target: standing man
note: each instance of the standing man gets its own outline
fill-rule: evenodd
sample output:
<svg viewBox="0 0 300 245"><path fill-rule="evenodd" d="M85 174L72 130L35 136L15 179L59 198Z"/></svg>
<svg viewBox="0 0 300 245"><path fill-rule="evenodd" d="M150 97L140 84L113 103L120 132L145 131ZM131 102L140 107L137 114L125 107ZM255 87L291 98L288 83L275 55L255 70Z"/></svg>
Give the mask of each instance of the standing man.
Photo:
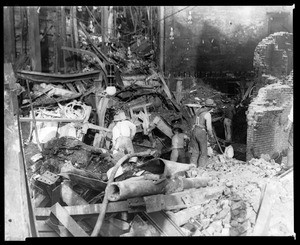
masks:
<svg viewBox="0 0 300 245"><path fill-rule="evenodd" d="M173 130L174 136L173 134L172 141L172 150L170 158L171 162L172 161L183 163L186 163L186 159L185 146L186 145L189 138L183 131L181 128L177 127L176 126Z"/></svg>
<svg viewBox="0 0 300 245"><path fill-rule="evenodd" d="M125 111L120 111L114 118L115 123L116 123L112 130L112 146L113 144L112 150L122 151L124 154L133 153L134 153L134 150L132 142L136 132L136 125L131 122L131 121L127 120L126 116L124 112Z"/></svg>
<svg viewBox="0 0 300 245"><path fill-rule="evenodd" d="M198 109L196 111L195 125L193 127L191 138L191 159L190 163L195 165L198 167L205 167L206 163L208 159L207 154L207 131L211 138L213 138L212 125L211 115L210 112L216 105L212 99L207 99L205 103L205 106Z"/></svg>
<svg viewBox="0 0 300 245"><path fill-rule="evenodd" d="M233 117L236 113L234 102L232 99L230 102L230 105L225 108L224 115L224 119L223 123L224 125L225 137L226 141L231 142L232 140L232 121Z"/></svg>

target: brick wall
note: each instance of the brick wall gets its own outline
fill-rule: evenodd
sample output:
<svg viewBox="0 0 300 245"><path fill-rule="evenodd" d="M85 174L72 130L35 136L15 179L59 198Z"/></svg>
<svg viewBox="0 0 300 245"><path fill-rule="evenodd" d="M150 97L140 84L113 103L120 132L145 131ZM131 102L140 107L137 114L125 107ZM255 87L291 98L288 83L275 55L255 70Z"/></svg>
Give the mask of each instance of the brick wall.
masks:
<svg viewBox="0 0 300 245"><path fill-rule="evenodd" d="M257 72L259 76L262 74L269 74L278 77L289 74L293 68L293 34L285 32L279 32L272 34L262 40L256 47L254 52L254 56L253 65Z"/></svg>
<svg viewBox="0 0 300 245"><path fill-rule="evenodd" d="M275 152L280 153L287 148L288 133L283 130L287 122L293 98L293 90L291 86L275 83L277 84L272 84L260 89L258 95L249 106L247 113L247 120L248 124L247 133L247 152L246 157L248 162L252 158L259 158L261 154L269 154L271 157Z"/></svg>

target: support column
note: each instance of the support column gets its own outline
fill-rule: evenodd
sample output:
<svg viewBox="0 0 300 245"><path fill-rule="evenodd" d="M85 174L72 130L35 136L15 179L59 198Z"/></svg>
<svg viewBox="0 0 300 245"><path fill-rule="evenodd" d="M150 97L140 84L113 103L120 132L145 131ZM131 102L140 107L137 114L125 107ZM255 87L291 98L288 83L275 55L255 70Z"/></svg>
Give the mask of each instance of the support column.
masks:
<svg viewBox="0 0 300 245"><path fill-rule="evenodd" d="M4 62L11 63L9 62L14 63L16 56L15 32L14 27L14 7L4 7L3 19L4 21L3 25L4 31Z"/></svg>
<svg viewBox="0 0 300 245"><path fill-rule="evenodd" d="M165 24L164 17L164 6L160 6L159 9L159 21L160 19L159 26L159 65L161 72L164 72L164 35L164 22Z"/></svg>
<svg viewBox="0 0 300 245"><path fill-rule="evenodd" d="M28 15L28 30L30 49L30 56L31 60L32 70L35 71L41 72L41 52L40 41L39 18L37 10L38 10L38 7L36 7L30 6L32 7L27 7Z"/></svg>
<svg viewBox="0 0 300 245"><path fill-rule="evenodd" d="M108 31L108 6L102 6L101 19L102 36L102 50L105 54L107 50L106 48L105 43L107 41Z"/></svg>

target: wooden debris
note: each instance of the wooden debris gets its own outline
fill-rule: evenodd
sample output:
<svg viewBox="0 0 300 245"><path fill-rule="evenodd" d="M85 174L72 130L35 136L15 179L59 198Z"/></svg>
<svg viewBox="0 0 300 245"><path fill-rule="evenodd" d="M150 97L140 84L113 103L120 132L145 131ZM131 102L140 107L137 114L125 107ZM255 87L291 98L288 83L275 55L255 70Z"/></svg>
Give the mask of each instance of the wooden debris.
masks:
<svg viewBox="0 0 300 245"><path fill-rule="evenodd" d="M76 223L76 222L68 213L59 203L57 203L51 207L51 211L57 218L69 231L73 236L85 237L89 235Z"/></svg>

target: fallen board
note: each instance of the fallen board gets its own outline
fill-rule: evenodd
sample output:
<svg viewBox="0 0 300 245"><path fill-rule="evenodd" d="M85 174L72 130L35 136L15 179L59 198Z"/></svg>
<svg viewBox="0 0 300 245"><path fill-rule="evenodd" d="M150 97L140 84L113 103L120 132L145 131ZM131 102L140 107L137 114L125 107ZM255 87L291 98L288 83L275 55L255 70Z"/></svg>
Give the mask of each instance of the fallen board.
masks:
<svg viewBox="0 0 300 245"><path fill-rule="evenodd" d="M57 203L51 207L51 211L56 217L69 231L73 236L85 237L89 236L76 222L62 206L58 203Z"/></svg>

